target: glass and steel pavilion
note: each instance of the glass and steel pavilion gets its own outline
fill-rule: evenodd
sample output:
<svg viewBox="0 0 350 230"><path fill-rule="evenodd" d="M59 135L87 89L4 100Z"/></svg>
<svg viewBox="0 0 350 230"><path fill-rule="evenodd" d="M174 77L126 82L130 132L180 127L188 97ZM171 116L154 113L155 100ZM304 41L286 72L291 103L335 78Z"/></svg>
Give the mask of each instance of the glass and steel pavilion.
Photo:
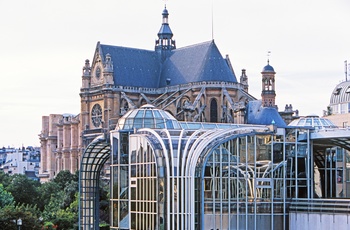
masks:
<svg viewBox="0 0 350 230"><path fill-rule="evenodd" d="M311 158L309 156L310 142L307 137L298 143L298 135L302 132L308 134L309 129L279 128L268 126L179 122L168 113L150 106L146 106L127 114L121 120L116 130L110 134L111 150L111 229L288 229L288 207L292 198L313 198L313 178ZM137 127L124 124L139 124Z"/></svg>
<svg viewBox="0 0 350 230"><path fill-rule="evenodd" d="M350 209L350 181L349 158L347 152L338 152L339 147L350 152L350 129L339 129L335 127L315 127L299 122L294 127L280 128L269 126L179 122L167 112L148 105L139 109L128 112L119 122L116 130L95 139L85 151L81 161L80 174L80 182L79 229L99 229L98 199L99 175L105 161L111 159L111 229L309 229L318 226L331 226L336 229L350 228L350 224L347 220Z"/></svg>

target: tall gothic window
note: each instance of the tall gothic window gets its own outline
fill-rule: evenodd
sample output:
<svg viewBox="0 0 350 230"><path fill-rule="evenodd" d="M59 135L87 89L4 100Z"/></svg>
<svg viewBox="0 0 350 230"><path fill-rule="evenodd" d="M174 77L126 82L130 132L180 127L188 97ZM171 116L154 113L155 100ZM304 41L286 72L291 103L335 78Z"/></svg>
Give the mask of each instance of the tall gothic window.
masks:
<svg viewBox="0 0 350 230"><path fill-rule="evenodd" d="M210 103L210 122L217 122L218 114L217 102L216 99L212 99Z"/></svg>

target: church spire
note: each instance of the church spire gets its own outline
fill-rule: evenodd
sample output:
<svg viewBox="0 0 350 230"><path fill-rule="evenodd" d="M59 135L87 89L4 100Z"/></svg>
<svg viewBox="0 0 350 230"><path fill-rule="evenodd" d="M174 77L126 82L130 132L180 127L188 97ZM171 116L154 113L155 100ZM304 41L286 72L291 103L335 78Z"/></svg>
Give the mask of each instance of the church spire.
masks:
<svg viewBox="0 0 350 230"><path fill-rule="evenodd" d="M162 24L160 29L158 33L158 40L156 40L155 49L158 50L172 50L176 48L174 39L172 41L173 34L169 26L168 19L169 14L168 11L165 5L165 7L162 14L163 19L162 20Z"/></svg>

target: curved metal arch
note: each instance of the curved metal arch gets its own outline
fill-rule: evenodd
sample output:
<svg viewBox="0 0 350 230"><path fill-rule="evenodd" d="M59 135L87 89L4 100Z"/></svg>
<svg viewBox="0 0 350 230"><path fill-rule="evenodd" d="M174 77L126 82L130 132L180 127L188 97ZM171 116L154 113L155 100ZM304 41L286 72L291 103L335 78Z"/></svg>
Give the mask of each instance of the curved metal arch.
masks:
<svg viewBox="0 0 350 230"><path fill-rule="evenodd" d="M151 133L159 142L162 148L164 158L166 167L165 169L167 174L168 175L172 175L170 173L170 161L169 157L168 150L163 142L161 137L155 130L147 128L146 128L139 129L140 132L145 131ZM170 205L167 205L167 211L166 218L167 229L171 229L170 226L170 221L168 221L170 218ZM170 200L171 193L170 189L167 189L166 192L166 198L167 204ZM170 186L170 177L168 176L166 178L166 187L169 188Z"/></svg>
<svg viewBox="0 0 350 230"><path fill-rule="evenodd" d="M105 135L101 135L93 140L88 146L84 152L81 162L79 174L79 191L80 195L79 210L79 229L99 229L99 184L100 174L103 167L105 163L110 157L111 147L109 138Z"/></svg>
<svg viewBox="0 0 350 230"><path fill-rule="evenodd" d="M198 159L201 155L202 152L210 146L209 148L213 148L226 141L230 139L230 140L235 139L241 136L250 136L265 133L272 132L266 127L264 133L260 127L260 131L256 130L256 127L246 127L242 128L239 128L231 130L217 130L216 132L212 132L203 140L196 145L191 147L188 155L192 158L187 160L186 165L184 165L185 169L185 176L189 178L189 193L185 195L185 199L189 206L190 213L194 213L194 208L195 192L194 194L195 189L194 180L195 175L195 171ZM191 219L189 229L195 229L195 225L194 214L189 218ZM231 135L227 137L227 135Z"/></svg>

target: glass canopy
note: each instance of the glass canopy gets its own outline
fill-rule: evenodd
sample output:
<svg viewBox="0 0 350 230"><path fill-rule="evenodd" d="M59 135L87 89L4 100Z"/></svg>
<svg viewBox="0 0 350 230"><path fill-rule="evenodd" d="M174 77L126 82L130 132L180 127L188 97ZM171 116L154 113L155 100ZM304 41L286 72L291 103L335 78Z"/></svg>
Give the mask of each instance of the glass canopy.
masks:
<svg viewBox="0 0 350 230"><path fill-rule="evenodd" d="M319 116L315 115L308 115L310 116L303 117L299 119L292 121L289 125L289 126L304 127L313 127L316 129L335 128L339 128L329 120L324 118L320 118Z"/></svg>
<svg viewBox="0 0 350 230"><path fill-rule="evenodd" d="M180 129L179 123L171 114L166 111L156 109L153 105L148 104L141 107L140 109L128 111L123 117L118 120L117 130L131 130L135 128L139 129L140 128L165 129L163 128L170 129Z"/></svg>

